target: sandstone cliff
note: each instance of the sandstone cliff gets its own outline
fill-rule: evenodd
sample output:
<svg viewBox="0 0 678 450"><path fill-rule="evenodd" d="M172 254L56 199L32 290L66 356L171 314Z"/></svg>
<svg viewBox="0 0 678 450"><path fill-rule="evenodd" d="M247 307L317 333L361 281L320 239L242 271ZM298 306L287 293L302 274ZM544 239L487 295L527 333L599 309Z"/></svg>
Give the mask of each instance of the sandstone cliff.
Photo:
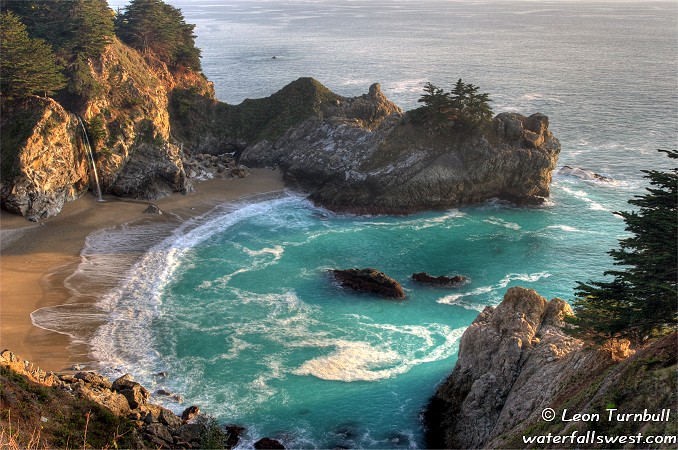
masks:
<svg viewBox="0 0 678 450"><path fill-rule="evenodd" d="M677 394L677 335L669 336L634 354L629 350L628 341L610 342L600 348L592 348L563 332L563 317L571 313L570 307L560 299L546 300L531 290L516 287L508 290L502 303L495 308L487 307L462 336L457 363L451 375L438 388L425 414L429 448L526 448L521 436L553 435L569 435L576 429L581 436L594 429L599 435L646 434L675 434L678 424L676 418ZM642 413L644 409L658 413L665 408L672 408L673 419L668 422L562 422L563 410L573 413L601 413L606 417L606 408L615 408L624 413ZM542 420L542 410L552 407L557 418L551 422ZM563 444L554 443L549 447L562 448ZM611 447L603 444L591 447Z"/></svg>
<svg viewBox="0 0 678 450"><path fill-rule="evenodd" d="M186 192L193 189L184 164L196 155L231 155L243 164L255 166L277 166L284 171L288 184L309 193L311 198L321 205L337 211L399 214L478 203L494 197L518 203L537 203L549 195L549 185L561 145L548 129L548 118L538 113L529 117L506 113L496 116L489 131L468 136L449 129L433 129L416 122L383 95L378 84L371 85L369 93L352 99L338 96L312 78L300 78L269 97L230 105L215 100L213 86L200 74L182 68L171 68L149 55L144 56L114 39L98 57L89 61L89 69L97 86L90 98L65 101L86 121L104 193L150 200L176 192ZM2 186L0 200L7 210L28 216L48 217L59 212L64 202L83 194L92 183L77 119L55 101L35 97L22 104L5 108L2 120Z"/></svg>
<svg viewBox="0 0 678 450"><path fill-rule="evenodd" d="M322 105L318 113L290 129L277 139L264 139L244 149L240 160L245 164L256 166L279 166L285 173L289 183L309 192L312 200L332 210L360 213L404 214L427 209L440 209L481 202L491 198L505 199L517 203L538 203L549 195L549 186L561 146L548 129L548 118L540 114L524 117L517 114L502 113L494 119L492 130L469 137L449 129L433 129L414 122L383 95L378 84L374 84L367 95L351 99L340 98Z"/></svg>

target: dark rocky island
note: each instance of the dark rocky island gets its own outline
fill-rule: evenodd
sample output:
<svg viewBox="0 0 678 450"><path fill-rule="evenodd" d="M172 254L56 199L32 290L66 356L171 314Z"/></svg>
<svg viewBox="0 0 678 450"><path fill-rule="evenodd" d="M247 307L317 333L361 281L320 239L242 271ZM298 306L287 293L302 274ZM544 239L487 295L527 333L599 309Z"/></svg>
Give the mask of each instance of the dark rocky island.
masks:
<svg viewBox="0 0 678 450"><path fill-rule="evenodd" d="M356 269L334 270L330 271L336 280L343 286L354 290L373 294L388 298L401 299L406 297L405 293L400 284L396 280L373 268L367 268L365 269Z"/></svg>

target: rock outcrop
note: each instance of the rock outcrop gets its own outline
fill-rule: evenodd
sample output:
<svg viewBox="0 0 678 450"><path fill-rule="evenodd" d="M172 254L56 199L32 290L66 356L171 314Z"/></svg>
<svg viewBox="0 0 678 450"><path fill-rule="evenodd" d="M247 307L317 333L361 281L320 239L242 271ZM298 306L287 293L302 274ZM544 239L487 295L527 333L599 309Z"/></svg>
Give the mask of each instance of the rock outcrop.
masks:
<svg viewBox="0 0 678 450"><path fill-rule="evenodd" d="M12 409L12 418L21 421L21 412L26 414L23 432L29 429L28 421L43 418L40 428L46 447L58 447L58 445L50 445L47 439L54 430L68 429L72 424L62 423L73 409L82 409L97 418L103 417L101 427L111 426L113 429L97 429L98 433L108 436L107 444L111 443L110 436L114 436L114 440L124 437L127 445L133 448L206 448L231 448L238 444L240 435L246 430L236 425L219 426L214 419L201 415L198 406L187 407L180 417L164 407L151 403L151 396L148 390L138 383L129 375L125 375L112 382L105 377L94 372L60 373L46 373L6 349L0 355L0 380L0 404L3 408ZM20 399L25 390L29 395L39 393L41 398L34 411ZM117 417L117 426L121 428L116 430L112 419L105 418L105 414L94 408L103 408ZM48 409L41 410L39 404L49 402L57 405L54 410ZM12 389L12 382L18 380L17 389ZM77 417L73 420L83 421L82 417ZM9 380L2 377L8 376L10 370Z"/></svg>
<svg viewBox="0 0 678 450"><path fill-rule="evenodd" d="M240 161L251 166L277 166L283 170L289 183L309 192L312 200L332 210L359 213L384 213L403 214L430 209L440 209L481 202L494 197L522 204L538 203L548 196L552 172L555 167L561 145L548 129L548 118L540 113L527 117L512 113L501 113L493 120L493 129L483 133L468 135L449 129L432 130L423 124L413 122L381 93L379 85L374 84L367 95L353 99L339 98L322 106L319 113L294 126L277 139L264 139L244 149Z"/></svg>
<svg viewBox="0 0 678 450"><path fill-rule="evenodd" d="M573 413L603 412L611 405L626 413L676 408L676 335L669 336L632 356L628 341L611 341L600 348L586 347L583 342L564 333L563 317L571 313L570 306L560 299L547 301L531 290L516 287L508 290L501 304L495 308L487 307L465 332L461 339L458 359L453 372L438 388L425 413L428 446L434 448L522 448L526 446L521 437L547 434L566 435L577 429L581 435L594 428L600 433L632 434L654 428L655 434L676 429L676 422L657 424L567 422L559 420L565 409ZM557 419L548 423L542 419L542 410L552 407Z"/></svg>
<svg viewBox="0 0 678 450"><path fill-rule="evenodd" d="M330 271L334 277L342 286L358 291L374 294L388 298L401 299L406 297L405 293L400 284L396 280L373 268L368 268L364 269L348 269L340 270L336 269Z"/></svg>

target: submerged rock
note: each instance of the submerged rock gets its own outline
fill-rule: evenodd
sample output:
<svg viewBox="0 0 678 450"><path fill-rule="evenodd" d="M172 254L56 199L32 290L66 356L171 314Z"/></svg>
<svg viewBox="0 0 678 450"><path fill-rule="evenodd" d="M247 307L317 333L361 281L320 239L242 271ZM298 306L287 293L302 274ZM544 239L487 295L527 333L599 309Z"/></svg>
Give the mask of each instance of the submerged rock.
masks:
<svg viewBox="0 0 678 450"><path fill-rule="evenodd" d="M358 291L376 294L384 297L400 299L405 298L405 293L401 286L396 280L373 268L366 268L364 269L349 269L339 270L335 269L330 271L342 286Z"/></svg>
<svg viewBox="0 0 678 450"><path fill-rule="evenodd" d="M567 165L558 170L558 175L570 176L589 181L595 181L609 183L613 183L616 181L611 178L585 169L568 166Z"/></svg>
<svg viewBox="0 0 678 450"><path fill-rule="evenodd" d="M432 276L425 272L415 273L412 275L412 279L417 282L422 283L438 285L448 287L454 287L459 286L468 282L468 278L460 275L452 276L454 277L442 276Z"/></svg>

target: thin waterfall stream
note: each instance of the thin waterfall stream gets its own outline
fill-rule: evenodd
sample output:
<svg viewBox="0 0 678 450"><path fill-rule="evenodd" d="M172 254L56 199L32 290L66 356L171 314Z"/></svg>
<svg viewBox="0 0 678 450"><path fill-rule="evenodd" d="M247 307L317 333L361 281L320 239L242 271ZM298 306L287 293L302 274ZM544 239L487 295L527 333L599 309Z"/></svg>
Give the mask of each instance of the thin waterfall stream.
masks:
<svg viewBox="0 0 678 450"><path fill-rule="evenodd" d="M90 163L92 168L92 172L93 172L97 190L97 197L98 201L104 201L102 196L96 164L93 153L88 136L87 132L81 117L78 115L76 115L80 124L82 129L88 154Z"/></svg>

